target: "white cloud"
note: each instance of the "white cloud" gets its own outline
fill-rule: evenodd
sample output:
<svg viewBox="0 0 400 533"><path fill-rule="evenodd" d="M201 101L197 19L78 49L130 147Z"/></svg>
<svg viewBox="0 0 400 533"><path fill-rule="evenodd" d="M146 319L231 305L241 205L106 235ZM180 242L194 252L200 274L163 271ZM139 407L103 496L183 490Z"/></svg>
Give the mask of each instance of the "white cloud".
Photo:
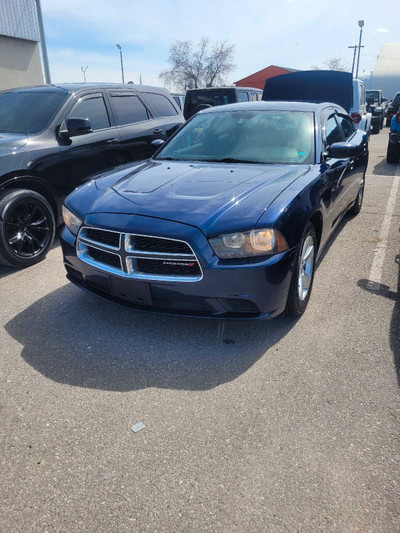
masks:
<svg viewBox="0 0 400 533"><path fill-rule="evenodd" d="M389 30L385 28L379 28L377 31L381 33L389 33Z"/></svg>

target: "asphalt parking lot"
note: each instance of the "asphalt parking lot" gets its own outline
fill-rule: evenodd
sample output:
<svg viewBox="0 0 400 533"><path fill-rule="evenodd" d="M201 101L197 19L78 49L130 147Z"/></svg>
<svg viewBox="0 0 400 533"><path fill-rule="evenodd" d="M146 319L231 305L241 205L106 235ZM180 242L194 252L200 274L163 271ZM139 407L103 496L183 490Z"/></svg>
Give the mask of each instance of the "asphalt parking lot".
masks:
<svg viewBox="0 0 400 533"><path fill-rule="evenodd" d="M400 532L400 415L399 392L400 362L400 278L396 255L400 253L400 191L396 197L400 166L386 164L387 127L377 136L372 136L365 198L361 215L345 219L325 250L316 274L312 298L304 316L298 320L286 318L256 322L195 320L130 312L85 293L66 282L60 248L55 246L44 262L25 270L0 269L1 319L0 344L1 362L1 489L0 530L7 532L81 531L200 532ZM145 428L135 434L131 426L143 421Z"/></svg>

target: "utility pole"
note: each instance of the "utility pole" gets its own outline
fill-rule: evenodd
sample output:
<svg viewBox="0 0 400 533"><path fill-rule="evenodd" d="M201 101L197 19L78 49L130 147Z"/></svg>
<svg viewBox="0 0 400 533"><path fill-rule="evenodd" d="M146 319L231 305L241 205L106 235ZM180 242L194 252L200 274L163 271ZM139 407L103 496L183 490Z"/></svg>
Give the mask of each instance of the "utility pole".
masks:
<svg viewBox="0 0 400 533"><path fill-rule="evenodd" d="M359 38L358 53L357 64L356 75L356 79L358 78L359 66L360 57L360 53L362 46L361 47L362 37L362 32L364 24L364 21L359 19L358 24L360 28L360 34Z"/></svg>
<svg viewBox="0 0 400 533"><path fill-rule="evenodd" d="M39 28L41 47L43 64L45 79L46 84L51 84L50 70L47 52L47 48L44 29L43 19L40 0L35 0L36 6L37 16Z"/></svg>
<svg viewBox="0 0 400 533"><path fill-rule="evenodd" d="M81 67L81 70L83 74L84 82L85 84L86 82L86 72L88 68L88 66L85 67L85 69L82 65Z"/></svg>
<svg viewBox="0 0 400 533"><path fill-rule="evenodd" d="M358 46L356 45L352 46L348 46L348 48L354 48L353 60L352 65L352 75L354 75L354 70L356 55L357 50Z"/></svg>
<svg viewBox="0 0 400 533"><path fill-rule="evenodd" d="M122 82L124 85L124 73L123 64L122 49L120 45L121 44L116 44L116 45L120 52L121 71L122 77Z"/></svg>

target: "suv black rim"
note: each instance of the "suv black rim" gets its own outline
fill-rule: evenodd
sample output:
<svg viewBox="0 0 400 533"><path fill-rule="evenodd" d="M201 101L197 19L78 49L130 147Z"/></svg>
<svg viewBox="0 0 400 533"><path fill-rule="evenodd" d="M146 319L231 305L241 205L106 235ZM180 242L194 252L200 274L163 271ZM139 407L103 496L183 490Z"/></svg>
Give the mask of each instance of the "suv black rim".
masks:
<svg viewBox="0 0 400 533"><path fill-rule="evenodd" d="M18 256L22 258L30 258L39 255L47 246L51 238L51 222L48 215L47 210L42 203L33 199L28 199L15 204L8 213L5 223L5 233L6 241L13 252Z"/></svg>

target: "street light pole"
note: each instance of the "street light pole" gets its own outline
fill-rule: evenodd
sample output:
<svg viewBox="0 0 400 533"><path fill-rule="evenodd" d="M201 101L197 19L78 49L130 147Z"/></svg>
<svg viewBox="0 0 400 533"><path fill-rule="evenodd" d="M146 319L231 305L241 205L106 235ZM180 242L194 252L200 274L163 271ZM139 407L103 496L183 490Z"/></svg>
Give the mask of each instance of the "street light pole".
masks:
<svg viewBox="0 0 400 533"><path fill-rule="evenodd" d="M361 46L362 36L362 32L364 24L364 21L359 19L358 24L360 28L360 33L358 49L357 70L356 68L356 79L358 79L359 66Z"/></svg>
<svg viewBox="0 0 400 533"><path fill-rule="evenodd" d="M40 0L35 0L36 5L37 17L39 27L40 39L42 55L44 72L45 76L45 80L46 84L51 84L51 80L49 64L47 52L47 48L44 29L43 19Z"/></svg>
<svg viewBox="0 0 400 533"><path fill-rule="evenodd" d="M120 52L121 71L122 77L122 82L124 85L124 73L123 64L122 49L120 45L121 44L116 44L116 45Z"/></svg>

